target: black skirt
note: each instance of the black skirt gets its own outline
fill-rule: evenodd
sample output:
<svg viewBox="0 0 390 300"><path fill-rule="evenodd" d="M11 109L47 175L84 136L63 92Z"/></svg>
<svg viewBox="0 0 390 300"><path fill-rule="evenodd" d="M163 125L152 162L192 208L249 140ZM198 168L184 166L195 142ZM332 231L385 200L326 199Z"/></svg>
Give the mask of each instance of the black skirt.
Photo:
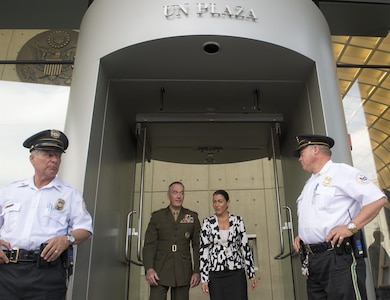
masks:
<svg viewBox="0 0 390 300"><path fill-rule="evenodd" d="M209 277L209 281L208 285L210 298L212 300L248 300L247 283L245 272L244 268L239 270L214 272L210 272Z"/></svg>

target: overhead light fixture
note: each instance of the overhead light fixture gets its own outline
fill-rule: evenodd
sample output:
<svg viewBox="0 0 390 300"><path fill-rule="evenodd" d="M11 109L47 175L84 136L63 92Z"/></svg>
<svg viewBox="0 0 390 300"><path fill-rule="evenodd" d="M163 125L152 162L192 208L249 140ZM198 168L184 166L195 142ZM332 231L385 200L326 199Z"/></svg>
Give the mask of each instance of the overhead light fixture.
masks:
<svg viewBox="0 0 390 300"><path fill-rule="evenodd" d="M206 158L204 161L204 163L208 164L212 164L216 163L216 160L212 158Z"/></svg>
<svg viewBox="0 0 390 300"><path fill-rule="evenodd" d="M220 45L216 42L212 42L210 41L205 43L204 42L203 47L204 51L208 54L215 54L219 52L220 50Z"/></svg>

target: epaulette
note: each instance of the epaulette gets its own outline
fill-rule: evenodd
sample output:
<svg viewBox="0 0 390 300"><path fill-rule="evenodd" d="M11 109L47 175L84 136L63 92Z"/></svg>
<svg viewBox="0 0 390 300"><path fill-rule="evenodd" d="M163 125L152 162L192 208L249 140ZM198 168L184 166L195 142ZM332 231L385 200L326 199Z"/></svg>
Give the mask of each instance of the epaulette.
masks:
<svg viewBox="0 0 390 300"><path fill-rule="evenodd" d="M157 210L152 212L152 215L158 213L167 209L166 206L165 208L161 208Z"/></svg>

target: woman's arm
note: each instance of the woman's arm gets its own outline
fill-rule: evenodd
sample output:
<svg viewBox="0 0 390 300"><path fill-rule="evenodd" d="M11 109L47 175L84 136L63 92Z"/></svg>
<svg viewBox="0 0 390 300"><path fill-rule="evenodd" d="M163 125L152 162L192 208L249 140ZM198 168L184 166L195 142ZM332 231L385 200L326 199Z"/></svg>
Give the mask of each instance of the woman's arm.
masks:
<svg viewBox="0 0 390 300"><path fill-rule="evenodd" d="M209 248L211 245L209 238L210 236L210 225L208 220L207 218L203 220L203 221L200 233L200 266L201 282L208 282L209 280L209 267L210 263L209 252Z"/></svg>

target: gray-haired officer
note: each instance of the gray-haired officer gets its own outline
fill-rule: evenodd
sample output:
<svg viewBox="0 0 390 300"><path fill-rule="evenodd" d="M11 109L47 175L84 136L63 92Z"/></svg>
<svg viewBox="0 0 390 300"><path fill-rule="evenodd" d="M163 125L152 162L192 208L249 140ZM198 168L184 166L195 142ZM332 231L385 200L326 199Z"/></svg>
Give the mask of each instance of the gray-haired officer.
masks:
<svg viewBox="0 0 390 300"><path fill-rule="evenodd" d="M294 154L300 160L303 170L312 173L297 200L298 214L298 227L299 235L295 238L294 245L295 250L301 254L303 275L307 275L307 292L309 300L324 299L349 300L354 299L367 299L365 283L366 278L365 251L362 234L360 230L376 216L387 201L385 196L376 185L371 182L362 172L346 164L340 163L334 163L331 159L331 149L335 141L330 137L319 135L302 135L297 137L298 147Z"/></svg>
<svg viewBox="0 0 390 300"><path fill-rule="evenodd" d="M24 142L23 146L30 149L30 161L35 171L32 178L14 182L0 191L0 299L14 300L19 299L41 299L62 300L66 299L67 281L71 268L68 255L72 244L79 244L89 238L92 233L92 219L86 208L83 198L73 187L63 182L56 176L60 166L62 153L67 149L69 143L67 138L63 132L56 130L46 130L33 135Z"/></svg>

